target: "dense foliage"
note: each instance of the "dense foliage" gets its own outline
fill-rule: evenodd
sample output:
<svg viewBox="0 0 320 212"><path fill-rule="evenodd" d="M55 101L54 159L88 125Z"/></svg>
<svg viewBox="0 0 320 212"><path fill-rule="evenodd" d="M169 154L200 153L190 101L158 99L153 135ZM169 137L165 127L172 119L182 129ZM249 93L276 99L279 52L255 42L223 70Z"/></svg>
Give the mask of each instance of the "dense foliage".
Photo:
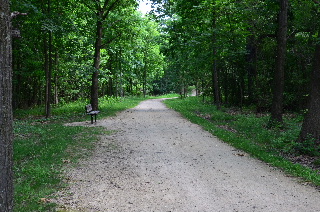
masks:
<svg viewBox="0 0 320 212"><path fill-rule="evenodd" d="M250 107L257 112L272 112L268 127L284 127L282 115L285 111L307 113L299 138L299 142L320 146L320 90L320 69L319 18L320 5L319 1L275 0L264 1L256 0L241 1L231 0L193 0L186 2L182 0L154 0L155 5L160 5L154 14L158 14L158 20L163 24L168 40L166 52L168 67L167 73L181 93L185 95L186 88L191 85L195 85L199 93L212 98L214 103L220 108L221 104L240 107Z"/></svg>
<svg viewBox="0 0 320 212"><path fill-rule="evenodd" d="M259 158L263 159L267 154L267 162L288 169L289 173L299 176L305 176L319 186L319 177L313 172L298 166L278 164L289 162L282 159L279 155L294 156L298 153L314 157L313 164L319 166L320 134L320 45L319 39L320 19L320 4L318 0L248 0L244 1L228 0L153 0L155 10L145 17L137 10L138 0L11 0L11 10L29 14L25 16L17 16L12 22L16 35L12 44L13 56L13 106L16 110L15 133L15 162L17 211L26 210L34 211L45 210L50 206L39 204L38 200L52 192L56 186L58 173L54 168L59 168L67 156L65 150L74 144L81 145L75 141L94 140L91 129L76 128L68 129L62 126L62 122L79 119L83 120L83 107L92 96L92 89L97 92L96 100L100 99L101 117L127 107L111 103L123 96L157 94L176 92L185 97L191 85L207 102L214 103L217 107L200 102L195 98L168 102L174 107L215 133L223 139ZM284 124L267 129L268 117L264 112L269 112L274 103L274 95L277 91L283 99L277 112L299 112L298 118L284 117ZM241 107L239 114L224 113L222 105ZM283 55L279 54L281 39L280 32L284 28L282 39L282 51ZM277 90L276 81L284 85L284 89ZM284 70L284 78L280 72L281 80L276 77L279 70ZM45 113L48 119L34 119ZM284 9L281 3L288 3L288 8ZM281 23L280 14L285 17L285 22ZM306 113L304 122L300 117ZM27 200L33 203L26 206ZM3 129L11 128L8 124ZM279 63L279 55L283 57ZM247 109L251 112L243 114ZM97 81L99 86L93 86Z"/></svg>
<svg viewBox="0 0 320 212"><path fill-rule="evenodd" d="M165 23L169 43L166 55L172 79L176 80L182 88L189 85L194 85L207 96L214 96L215 82L219 93L215 98L220 98L223 104L241 106L250 105L255 107L258 111L269 111L272 100L273 79L276 63L278 14L280 9L279 1L264 1L252 0L246 1L224 0L194 0L186 2L181 0L154 1L162 4L164 8L160 12L164 18L158 20ZM288 38L286 55L285 74L284 109L292 111L299 111L306 108L306 98L309 92L309 81L318 30L318 16L319 4L313 1L290 1L288 16ZM216 72L217 79L213 78Z"/></svg>
<svg viewBox="0 0 320 212"><path fill-rule="evenodd" d="M50 89L51 103L68 102L82 98L90 97L91 76L94 71L93 61L96 32L96 15L93 1L75 1L71 0L61 1L56 0L42 1L34 0L28 1L12 0L12 10L27 12L27 16L18 18L13 25L21 30L21 38L15 39L13 44L14 58L13 62L14 74L14 108L24 108L45 103L46 87L49 81L52 85L52 89ZM160 35L157 24L136 11L137 4L135 3L120 4L109 12L108 16L104 22L99 74L99 96L107 95L112 96L135 95L157 92L159 86L155 83L162 77L164 58L160 51ZM51 76L46 75L49 69Z"/></svg>
<svg viewBox="0 0 320 212"><path fill-rule="evenodd" d="M99 71L100 86L99 95L120 96L127 94L157 93L167 91L183 91L186 86L195 85L205 96L213 96L225 104L241 106L252 105L259 111L269 110L272 100L272 83L275 64L277 21L279 10L279 1L192 0L187 2L179 0L161 1L153 1L161 4L161 10L153 15L160 23L161 28L149 18L143 17L136 10L137 5L129 3L111 11L105 22L104 34L101 53L101 67ZM53 102L66 101L89 97L93 64L95 34L95 13L88 3L69 0L63 2L54 0L46 1L31 0L33 1L12 1L12 10L28 12L28 16L21 17L14 21L14 26L20 29L22 37L14 41L14 104L16 108L26 107L44 103L46 79L44 69L52 63ZM284 108L293 111L299 111L306 108L306 101L309 91L309 83L315 45L317 40L319 5L312 1L290 1L288 35L288 41L286 54ZM51 51L49 51L49 32L52 33ZM219 90L217 95L213 95L215 88ZM166 56L166 67L163 54Z"/></svg>
<svg viewBox="0 0 320 212"><path fill-rule="evenodd" d="M20 1L12 0L12 9L28 13L28 15L15 19L13 25L21 31L21 39L15 39L13 45L14 95L13 102L15 108L24 108L36 105L46 105L46 117L50 116L50 104L91 98L92 107L98 108L98 97L109 96L142 95L175 92L186 95L189 86L195 86L198 94L212 98L212 102L218 106L225 105L251 108L257 112L270 112L276 121L282 122L282 113L286 111L301 112L311 112L305 122L300 139L315 138L320 145L320 126L320 109L314 104L320 97L317 87L320 69L319 20L320 5L318 1L302 0L270 0L266 1L254 0L243 1L227 0L153 0L154 11L145 17L137 11L138 1L110 0L89 1L27 0ZM270 127L278 124L271 121ZM312 100L308 107L308 98Z"/></svg>

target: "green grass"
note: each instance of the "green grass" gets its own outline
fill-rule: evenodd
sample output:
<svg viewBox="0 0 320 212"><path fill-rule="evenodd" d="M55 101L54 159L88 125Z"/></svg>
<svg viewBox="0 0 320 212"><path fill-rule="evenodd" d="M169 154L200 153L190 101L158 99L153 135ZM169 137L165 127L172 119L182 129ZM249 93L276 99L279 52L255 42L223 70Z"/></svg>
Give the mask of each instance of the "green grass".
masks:
<svg viewBox="0 0 320 212"><path fill-rule="evenodd" d="M53 193L65 186L61 180L61 170L65 162L75 164L80 157L88 157L99 135L110 132L103 128L97 127L92 128L79 126L67 127L62 124L77 121L89 121L90 117L84 114L84 107L89 101L80 100L72 103L59 105L52 108L52 115L49 120L43 117L44 108L39 107L28 110L15 111L14 133L15 137L14 141L15 207L15 212L55 211L55 204L41 201L42 198L48 199L52 198ZM291 152L295 144L293 141L301 128L296 123L302 120L298 118L286 118L286 130L269 130L264 127L268 120L268 115L258 118L253 114L232 114L215 109L213 105L203 104L196 96L184 99L174 99L166 101L169 106L177 110L193 122L203 126L203 128L216 135L223 140L240 149L247 151L251 155L283 169L288 173L302 178L306 181L312 182L316 185L320 185L320 177L316 172L302 166L293 164L280 156L279 152ZM106 98L99 100L101 114L100 112L98 119L113 115L118 112L135 106L144 99L135 97L125 98ZM177 95L169 95L156 98L168 98L177 97ZM222 129L227 127L228 130Z"/></svg>
<svg viewBox="0 0 320 212"><path fill-rule="evenodd" d="M48 204L42 204L40 201L41 198L50 198L50 194L62 186L59 175L64 161L76 162L77 157L82 155L74 149L89 149L93 147L93 142L97 140L97 135L103 132L103 129L83 127L66 127L58 123L47 123L28 121L15 122L14 158L15 188L15 211L48 211L52 205ZM67 150L70 148L69 153Z"/></svg>
<svg viewBox="0 0 320 212"><path fill-rule="evenodd" d="M79 157L85 157L90 154L89 150L93 148L95 143L98 139L98 135L105 133L109 133L104 128L98 127L81 127L79 126L69 127L62 125L69 122L90 120L90 117L84 114L84 106L89 103L86 101L78 101L68 104L59 105L52 108L52 116L48 119L44 119L43 114L44 108L40 107L29 110L19 110L15 111L14 131L14 179L15 197L14 195L15 206L14 211L18 212L55 211L55 205L41 200L52 198L52 194L64 186L61 180L61 172L64 162L76 164ZM100 99L100 108L101 112L98 117L100 119L113 115L119 111L134 107L144 99L140 98L131 97L129 98L104 98Z"/></svg>
<svg viewBox="0 0 320 212"><path fill-rule="evenodd" d="M184 99L173 99L165 101L166 104L173 109L179 112L192 122L202 126L203 128L224 141L239 149L243 150L248 153L253 157L257 158L275 167L281 168L288 174L298 177L307 182L311 182L315 185L320 186L320 177L319 173L309 168L299 164L295 164L283 157L285 155L294 154L294 151L297 145L295 141L300 131L301 116L291 116L285 117L285 129L268 129L266 126L270 117L264 113L263 116L257 117L255 113L234 111L226 109L217 110L215 106L201 102L201 98L191 97Z"/></svg>

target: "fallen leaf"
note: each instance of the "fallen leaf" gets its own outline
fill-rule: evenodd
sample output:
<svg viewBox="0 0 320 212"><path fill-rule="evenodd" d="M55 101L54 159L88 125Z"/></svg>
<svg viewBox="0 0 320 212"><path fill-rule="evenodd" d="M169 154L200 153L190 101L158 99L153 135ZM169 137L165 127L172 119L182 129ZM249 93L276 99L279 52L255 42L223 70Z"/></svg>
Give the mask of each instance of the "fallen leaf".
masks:
<svg viewBox="0 0 320 212"><path fill-rule="evenodd" d="M50 199L44 198L40 198L40 201L38 202L43 203L49 203L52 201Z"/></svg>
<svg viewBox="0 0 320 212"><path fill-rule="evenodd" d="M242 157L246 155L242 153L237 153L234 155Z"/></svg>
<svg viewBox="0 0 320 212"><path fill-rule="evenodd" d="M67 159L62 160L63 163L71 163L71 161Z"/></svg>

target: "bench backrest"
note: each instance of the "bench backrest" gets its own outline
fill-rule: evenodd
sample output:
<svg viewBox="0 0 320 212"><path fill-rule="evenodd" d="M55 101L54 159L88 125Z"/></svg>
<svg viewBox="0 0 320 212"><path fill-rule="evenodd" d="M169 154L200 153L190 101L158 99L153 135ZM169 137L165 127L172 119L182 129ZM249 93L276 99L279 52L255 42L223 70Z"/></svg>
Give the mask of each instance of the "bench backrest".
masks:
<svg viewBox="0 0 320 212"><path fill-rule="evenodd" d="M92 111L92 107L90 103L89 105L86 105L85 108L87 113L91 112Z"/></svg>

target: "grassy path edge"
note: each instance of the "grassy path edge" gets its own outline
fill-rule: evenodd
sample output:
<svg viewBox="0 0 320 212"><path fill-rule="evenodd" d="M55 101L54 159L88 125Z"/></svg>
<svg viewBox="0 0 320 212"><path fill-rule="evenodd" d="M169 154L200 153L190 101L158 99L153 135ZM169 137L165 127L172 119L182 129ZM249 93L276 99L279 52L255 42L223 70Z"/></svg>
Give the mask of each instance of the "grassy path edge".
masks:
<svg viewBox="0 0 320 212"><path fill-rule="evenodd" d="M298 178L301 183L309 184L317 186L320 186L320 177L319 173L315 171L308 167L303 166L299 164L295 164L292 162L282 157L278 154L274 152L268 152L264 148L249 140L237 134L220 128L215 124L208 120L198 116L195 112L195 107L189 107L185 100L177 99L165 100L165 104L170 108L175 110L181 114L186 118L192 122L201 126L207 131L214 135L223 141L229 144L238 149L242 150L251 155L251 156L267 163L274 167L280 168L282 170L287 174Z"/></svg>

